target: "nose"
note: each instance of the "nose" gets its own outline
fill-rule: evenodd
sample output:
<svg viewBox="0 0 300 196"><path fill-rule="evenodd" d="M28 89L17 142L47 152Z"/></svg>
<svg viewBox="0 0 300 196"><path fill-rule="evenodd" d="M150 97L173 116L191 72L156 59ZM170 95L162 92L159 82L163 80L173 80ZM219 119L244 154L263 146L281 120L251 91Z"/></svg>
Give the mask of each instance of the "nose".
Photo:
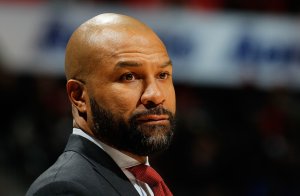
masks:
<svg viewBox="0 0 300 196"><path fill-rule="evenodd" d="M156 83L158 82L154 80L155 81L150 82L146 84L143 92L141 96L141 102L147 109L155 107L164 103L165 99L165 97L160 85Z"/></svg>

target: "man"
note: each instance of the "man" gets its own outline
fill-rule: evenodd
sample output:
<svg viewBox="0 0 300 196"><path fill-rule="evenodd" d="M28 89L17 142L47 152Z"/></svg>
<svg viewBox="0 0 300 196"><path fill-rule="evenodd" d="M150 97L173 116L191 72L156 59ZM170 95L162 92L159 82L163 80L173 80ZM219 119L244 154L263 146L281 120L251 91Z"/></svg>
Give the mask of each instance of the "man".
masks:
<svg viewBox="0 0 300 196"><path fill-rule="evenodd" d="M110 13L106 13L97 16L84 23L72 34L66 49L65 70L67 81L67 92L72 105L73 125L73 130L65 150L55 163L36 180L28 190L27 195L119 195L173 195L163 181L158 185L155 181L161 177L149 166L148 155L164 150L169 146L173 133L175 109L175 93L172 78L172 65L164 45L158 37L148 26L137 20L128 16ZM147 177L149 170L155 177Z"/></svg>

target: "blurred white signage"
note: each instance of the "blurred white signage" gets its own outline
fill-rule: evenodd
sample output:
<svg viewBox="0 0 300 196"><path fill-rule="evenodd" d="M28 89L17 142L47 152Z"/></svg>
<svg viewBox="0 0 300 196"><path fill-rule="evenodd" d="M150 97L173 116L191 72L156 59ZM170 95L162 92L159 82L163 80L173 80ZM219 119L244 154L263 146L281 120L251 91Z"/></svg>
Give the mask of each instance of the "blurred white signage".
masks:
<svg viewBox="0 0 300 196"><path fill-rule="evenodd" d="M262 88L267 88L279 85L294 88L300 88L300 30L299 19L278 16L222 13L207 13L191 11L184 9L151 9L143 10L121 7L75 5L64 7L55 7L47 5L40 4L28 6L0 6L0 54L4 59L11 70L19 72L43 73L64 75L64 56L65 46L70 35L76 27L84 21L98 14L106 12L117 12L127 14L139 18L153 28L166 44L174 65L174 82L181 82L205 85L226 86L238 86L247 82Z"/></svg>

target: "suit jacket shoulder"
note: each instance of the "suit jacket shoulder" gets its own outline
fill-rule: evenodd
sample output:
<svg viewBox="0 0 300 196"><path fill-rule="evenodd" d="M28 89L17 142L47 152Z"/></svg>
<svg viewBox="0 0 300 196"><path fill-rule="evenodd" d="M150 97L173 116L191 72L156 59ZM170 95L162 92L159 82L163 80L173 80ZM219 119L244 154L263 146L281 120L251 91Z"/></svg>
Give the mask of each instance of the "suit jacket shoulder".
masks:
<svg viewBox="0 0 300 196"><path fill-rule="evenodd" d="M139 195L131 183L122 171L109 155L107 154L100 148L88 140L78 135L71 135L64 151L53 165L40 176L34 182L29 189L26 195L28 196L35 195L76 195L112 195L110 196L119 195Z"/></svg>

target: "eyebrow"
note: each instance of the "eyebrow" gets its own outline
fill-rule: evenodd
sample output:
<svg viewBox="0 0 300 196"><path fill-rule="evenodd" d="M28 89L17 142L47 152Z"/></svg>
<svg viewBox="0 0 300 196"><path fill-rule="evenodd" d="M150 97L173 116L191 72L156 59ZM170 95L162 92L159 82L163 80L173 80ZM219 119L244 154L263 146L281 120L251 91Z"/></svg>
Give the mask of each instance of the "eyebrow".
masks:
<svg viewBox="0 0 300 196"><path fill-rule="evenodd" d="M128 67L138 67L142 65L141 63L133 61L121 61L117 63L116 67L121 67L119 68Z"/></svg>
<svg viewBox="0 0 300 196"><path fill-rule="evenodd" d="M116 66L117 67L123 68L126 67L138 67L142 66L142 63L141 63L134 61L121 61L117 63ZM168 61L160 65L160 67L165 68L163 67L172 66L172 64L171 60Z"/></svg>
<svg viewBox="0 0 300 196"><path fill-rule="evenodd" d="M172 66L173 65L171 60L168 61L161 65L162 68L169 66Z"/></svg>

